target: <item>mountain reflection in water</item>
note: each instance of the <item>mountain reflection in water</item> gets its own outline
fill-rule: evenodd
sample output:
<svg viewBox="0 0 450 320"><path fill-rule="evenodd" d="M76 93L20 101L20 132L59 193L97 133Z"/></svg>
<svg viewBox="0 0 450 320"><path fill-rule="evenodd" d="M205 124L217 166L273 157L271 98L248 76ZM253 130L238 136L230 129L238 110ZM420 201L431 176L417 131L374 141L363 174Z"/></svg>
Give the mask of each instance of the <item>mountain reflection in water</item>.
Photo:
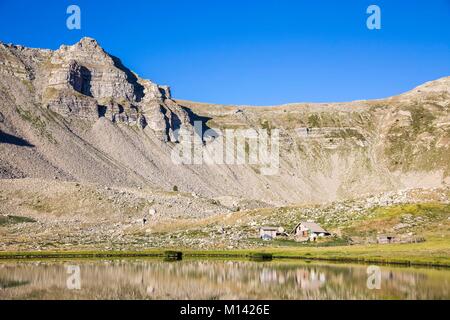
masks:
<svg viewBox="0 0 450 320"><path fill-rule="evenodd" d="M24 262L0 262L0 284L0 299L449 299L450 270L381 266L381 288L369 290L367 286L367 266L352 264L308 263L301 261L279 261L263 262L208 260L186 260L175 262L166 262L154 259L125 259L123 260L85 260ZM68 280L71 274L67 266L79 266L81 290L68 289Z"/></svg>

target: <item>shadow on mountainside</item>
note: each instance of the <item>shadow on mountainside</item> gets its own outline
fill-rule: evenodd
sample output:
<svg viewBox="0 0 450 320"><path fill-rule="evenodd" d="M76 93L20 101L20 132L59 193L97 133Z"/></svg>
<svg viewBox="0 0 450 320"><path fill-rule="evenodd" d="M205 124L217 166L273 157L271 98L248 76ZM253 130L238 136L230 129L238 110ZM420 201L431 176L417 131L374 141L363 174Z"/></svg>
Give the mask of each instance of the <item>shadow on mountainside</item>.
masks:
<svg viewBox="0 0 450 320"><path fill-rule="evenodd" d="M128 83L133 84L135 97L137 102L141 101L144 95L144 87L140 84L138 83L138 79L136 75L129 69L123 65L120 59L116 57L111 55L111 57L113 60L115 66L126 74Z"/></svg>
<svg viewBox="0 0 450 320"><path fill-rule="evenodd" d="M18 146L27 147L34 147L34 145L29 143L29 142L21 138L11 135L0 130L0 143L10 144Z"/></svg>
<svg viewBox="0 0 450 320"><path fill-rule="evenodd" d="M182 106L182 108L188 115L190 120L190 124L194 126L195 122L201 122L202 126L201 130L203 131L201 132L195 132L202 137L203 137L203 141L204 139L213 136L217 137L219 135L214 129L210 128L207 124L208 121L212 119L211 117L200 116L200 115L194 113L190 108Z"/></svg>
<svg viewBox="0 0 450 320"><path fill-rule="evenodd" d="M81 87L78 89L80 90L74 89L85 95L92 97L91 86L92 74L90 70L83 66L81 66L80 71L82 75L82 80Z"/></svg>

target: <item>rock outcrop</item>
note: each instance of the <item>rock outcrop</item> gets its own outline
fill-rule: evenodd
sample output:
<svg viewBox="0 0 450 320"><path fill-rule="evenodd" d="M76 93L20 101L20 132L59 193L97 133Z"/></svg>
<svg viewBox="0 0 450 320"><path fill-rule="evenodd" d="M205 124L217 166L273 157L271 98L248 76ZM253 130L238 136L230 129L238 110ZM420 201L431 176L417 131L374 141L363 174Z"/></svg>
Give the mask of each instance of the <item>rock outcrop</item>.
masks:
<svg viewBox="0 0 450 320"><path fill-rule="evenodd" d="M142 95L136 76L122 66L119 60L107 54L98 44L94 39L84 38L79 42L72 46L62 46L52 54L50 62L53 67L49 79L49 86L60 87L71 86L74 90L97 99L106 98L121 99L129 101L136 101Z"/></svg>
<svg viewBox="0 0 450 320"><path fill-rule="evenodd" d="M73 115L85 118L94 119L98 117L99 112L99 108L98 104L96 100L87 96L82 95L78 94L74 94L71 90L67 89L56 90L52 91L50 90L46 92L47 96L47 100L46 107L51 110L64 116L69 116Z"/></svg>
<svg viewBox="0 0 450 320"><path fill-rule="evenodd" d="M148 125L163 142L176 142L174 131L182 126L192 127L186 112L172 100L169 86L160 86L148 80L142 79L124 66L119 59L109 54L99 46L96 40L89 38L83 38L77 44L70 46L63 45L56 51L33 49L28 49L20 46L6 45L1 45L0 73L17 78L36 88L36 99L49 109L65 117L77 116L94 120L102 116L115 123L138 127L144 130ZM28 65L27 60L35 61Z"/></svg>

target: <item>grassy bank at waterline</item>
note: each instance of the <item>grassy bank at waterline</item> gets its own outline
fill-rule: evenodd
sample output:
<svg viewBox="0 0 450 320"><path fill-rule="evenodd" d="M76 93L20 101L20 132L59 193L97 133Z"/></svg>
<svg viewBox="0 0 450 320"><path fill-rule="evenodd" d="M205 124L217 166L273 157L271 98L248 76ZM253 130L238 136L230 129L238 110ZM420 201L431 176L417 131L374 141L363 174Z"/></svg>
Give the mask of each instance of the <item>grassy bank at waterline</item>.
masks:
<svg viewBox="0 0 450 320"><path fill-rule="evenodd" d="M169 248L173 250L182 251L184 257L195 257L250 258L256 254L263 253L270 253L274 259L291 258L333 261L369 263L411 265L434 266L450 267L450 240L443 238L435 238L423 243L378 245L362 245L327 247L269 247L257 249L213 250L198 250L187 248ZM0 259L30 259L53 258L95 258L128 257L164 257L168 248L161 249L157 248L139 251L110 251L88 250L17 252L0 252Z"/></svg>

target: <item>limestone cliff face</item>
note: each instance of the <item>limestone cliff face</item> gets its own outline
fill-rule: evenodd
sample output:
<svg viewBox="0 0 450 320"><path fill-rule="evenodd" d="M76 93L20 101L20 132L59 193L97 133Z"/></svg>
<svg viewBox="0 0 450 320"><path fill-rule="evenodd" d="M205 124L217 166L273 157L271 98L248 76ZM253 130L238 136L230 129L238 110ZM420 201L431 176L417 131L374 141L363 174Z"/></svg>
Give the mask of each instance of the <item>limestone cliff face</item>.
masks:
<svg viewBox="0 0 450 320"><path fill-rule="evenodd" d="M106 53L98 44L94 39L85 38L73 46L62 46L51 55L50 63L53 67L49 76L49 87L60 88L70 87L83 94L99 99L106 98L121 99L132 102L140 99L143 93L137 82L136 76L122 66L119 60L115 59Z"/></svg>
<svg viewBox="0 0 450 320"><path fill-rule="evenodd" d="M450 77L433 81L399 96L378 100L331 104L309 104L303 103L272 107L217 106L172 99L169 88L141 78L128 69L115 57L104 51L94 39L86 38L71 46L62 46L57 50L30 49L20 46L0 44L0 177L27 177L54 178L120 185L145 185L170 190L176 185L179 190L210 196L229 195L278 203L329 201L370 193L419 187L436 187L450 184ZM194 165L174 164L170 156L178 141L177 129L185 129L189 133L194 133L193 122L199 120L203 127L219 130L252 129L279 130L280 144L279 172L272 176L261 175L261 168L248 162L244 164ZM209 142L204 140L203 150L209 147Z"/></svg>
<svg viewBox="0 0 450 320"><path fill-rule="evenodd" d="M148 80L141 79L130 70L123 66L120 60L104 51L94 39L84 38L72 46L63 45L56 51L32 49L10 45L0 45L4 59L0 60L1 72L19 79L23 81L27 81L36 88L36 98L47 108L65 117L76 116L93 119L104 117L113 122L136 126L143 129L148 125L164 141L176 141L172 132L181 126L190 127L191 125L184 110L171 100L170 88L166 86L160 86ZM33 63L26 62L32 59Z"/></svg>

